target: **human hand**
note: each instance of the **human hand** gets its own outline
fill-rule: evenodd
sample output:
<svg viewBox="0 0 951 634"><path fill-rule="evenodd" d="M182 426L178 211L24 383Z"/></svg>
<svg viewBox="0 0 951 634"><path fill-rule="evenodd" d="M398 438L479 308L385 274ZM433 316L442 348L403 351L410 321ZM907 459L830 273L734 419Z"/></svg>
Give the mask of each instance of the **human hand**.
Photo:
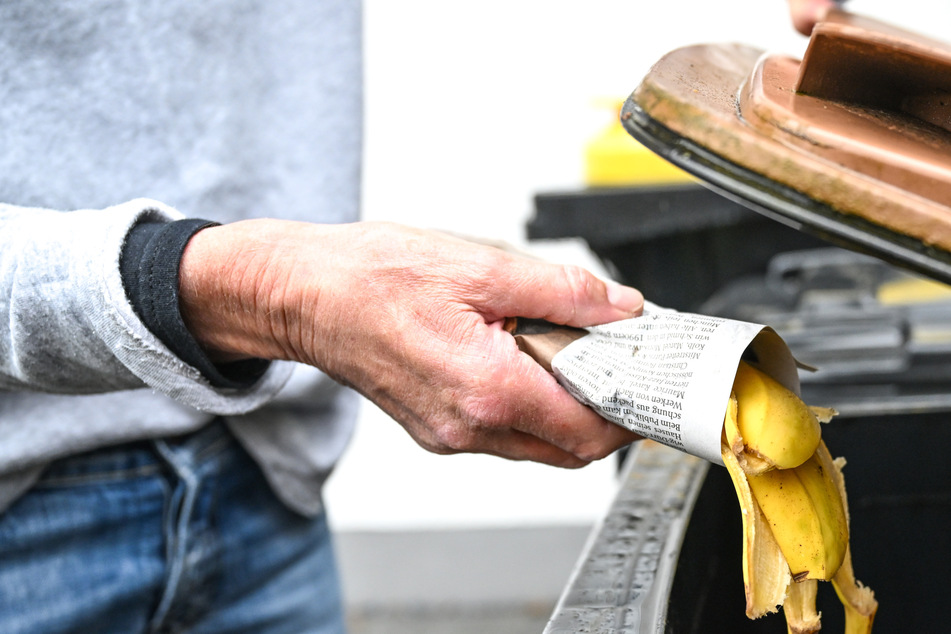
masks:
<svg viewBox="0 0 951 634"><path fill-rule="evenodd" d="M796 30L805 35L810 35L815 24L823 19L828 10L841 4L841 1L831 0L788 0L791 19Z"/></svg>
<svg viewBox="0 0 951 634"><path fill-rule="evenodd" d="M635 434L603 419L569 395L550 374L517 348L514 338L501 328L506 317L520 316L583 327L638 315L644 300L636 290L603 282L581 269L548 264L456 238L390 224L366 223L330 226L260 219L205 229L192 238L182 260L181 303L187 326L203 345L220 359L254 356L295 360L317 366L339 381L355 388L399 422L420 445L436 453L475 452L577 468L637 439Z"/></svg>

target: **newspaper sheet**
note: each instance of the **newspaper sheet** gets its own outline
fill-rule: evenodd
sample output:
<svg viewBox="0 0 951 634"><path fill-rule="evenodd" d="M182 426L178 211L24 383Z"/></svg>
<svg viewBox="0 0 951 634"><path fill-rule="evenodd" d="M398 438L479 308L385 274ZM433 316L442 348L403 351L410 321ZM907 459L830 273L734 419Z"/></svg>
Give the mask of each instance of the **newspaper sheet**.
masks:
<svg viewBox="0 0 951 634"><path fill-rule="evenodd" d="M741 357L749 357L769 374L798 394L799 386L796 362L780 337L766 326L704 315L678 312L648 304L642 316L588 329L588 334L569 344L554 356L551 363L553 373L565 388L604 417L643 436L719 464L722 425L736 370Z"/></svg>

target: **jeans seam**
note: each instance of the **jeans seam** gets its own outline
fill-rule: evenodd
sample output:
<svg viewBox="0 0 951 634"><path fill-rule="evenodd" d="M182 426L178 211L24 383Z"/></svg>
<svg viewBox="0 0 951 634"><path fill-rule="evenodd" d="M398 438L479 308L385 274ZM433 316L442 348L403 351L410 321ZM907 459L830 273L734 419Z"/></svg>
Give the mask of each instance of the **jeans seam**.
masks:
<svg viewBox="0 0 951 634"><path fill-rule="evenodd" d="M149 626L149 632L161 632L167 625L166 620L178 595L184 571L189 536L188 525L192 514L200 480L193 471L180 461L175 452L163 441L155 441L154 445L157 452L168 465L172 475L179 481L170 490L165 521L165 528L167 544L166 557L167 574L159 604L151 619Z"/></svg>
<svg viewBox="0 0 951 634"><path fill-rule="evenodd" d="M162 465L153 464L129 469L114 470L85 475L42 477L33 487L38 488L52 488L73 486L103 482L111 480L123 480L138 477L148 477L154 475L162 470Z"/></svg>

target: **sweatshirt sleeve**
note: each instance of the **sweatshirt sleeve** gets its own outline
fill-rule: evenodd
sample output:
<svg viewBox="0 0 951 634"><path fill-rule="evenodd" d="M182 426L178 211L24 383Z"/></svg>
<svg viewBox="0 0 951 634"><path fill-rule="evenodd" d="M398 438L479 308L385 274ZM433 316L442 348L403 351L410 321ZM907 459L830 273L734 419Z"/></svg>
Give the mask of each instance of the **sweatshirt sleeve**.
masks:
<svg viewBox="0 0 951 634"><path fill-rule="evenodd" d="M274 361L253 384L240 387L213 385L199 370L181 359L147 328L128 300L120 270L121 253L131 229L141 222L169 222L183 218L179 212L156 201L139 199L105 209L64 212L0 204L0 389L36 391L66 394L88 394L146 387L165 394L186 405L215 414L238 414L253 410L273 398L289 377L293 364Z"/></svg>

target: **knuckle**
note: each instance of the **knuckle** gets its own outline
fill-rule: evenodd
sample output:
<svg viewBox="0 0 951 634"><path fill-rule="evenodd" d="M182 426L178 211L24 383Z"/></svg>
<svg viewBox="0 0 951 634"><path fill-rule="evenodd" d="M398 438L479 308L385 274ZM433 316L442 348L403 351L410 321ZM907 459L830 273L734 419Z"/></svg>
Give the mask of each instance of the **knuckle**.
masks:
<svg viewBox="0 0 951 634"><path fill-rule="evenodd" d="M446 456L461 453L461 451L441 444L436 445L430 445L425 447L428 451L434 454L439 455L444 455Z"/></svg>
<svg viewBox="0 0 951 634"><path fill-rule="evenodd" d="M466 253L468 265L479 277L487 279L503 278L512 269L513 256L497 248L491 248L484 245L477 245Z"/></svg>
<svg viewBox="0 0 951 634"><path fill-rule="evenodd" d="M581 304L585 298L591 295L595 281L594 277L585 269L576 265L566 264L561 266L561 274L565 287L565 294L566 298L570 303L570 317L573 318L579 313Z"/></svg>
<svg viewBox="0 0 951 634"><path fill-rule="evenodd" d="M470 429L488 431L506 426L510 419L507 406L504 401L500 391L495 393L484 394L479 390L466 396L463 400L461 406L461 416Z"/></svg>
<svg viewBox="0 0 951 634"><path fill-rule="evenodd" d="M580 458L576 456L570 456L558 462L555 466L567 469L579 469L589 465L591 461Z"/></svg>
<svg viewBox="0 0 951 634"><path fill-rule="evenodd" d="M587 464L601 460L605 458L613 453L613 447L597 440L581 442L570 452L576 457Z"/></svg>
<svg viewBox="0 0 951 634"><path fill-rule="evenodd" d="M461 399L456 419L439 427L436 432L438 440L447 447L458 452L480 452L484 447L487 437L508 425L508 418L504 404L490 395L471 394Z"/></svg>
<svg viewBox="0 0 951 634"><path fill-rule="evenodd" d="M474 450L474 444L471 431L464 425L456 423L445 423L433 428L433 434L435 439L438 444L439 450L435 452L445 455L470 451Z"/></svg>
<svg viewBox="0 0 951 634"><path fill-rule="evenodd" d="M582 290L588 288L592 281L592 277L586 269L578 265L572 264L560 264L561 272L564 279L569 288Z"/></svg>

